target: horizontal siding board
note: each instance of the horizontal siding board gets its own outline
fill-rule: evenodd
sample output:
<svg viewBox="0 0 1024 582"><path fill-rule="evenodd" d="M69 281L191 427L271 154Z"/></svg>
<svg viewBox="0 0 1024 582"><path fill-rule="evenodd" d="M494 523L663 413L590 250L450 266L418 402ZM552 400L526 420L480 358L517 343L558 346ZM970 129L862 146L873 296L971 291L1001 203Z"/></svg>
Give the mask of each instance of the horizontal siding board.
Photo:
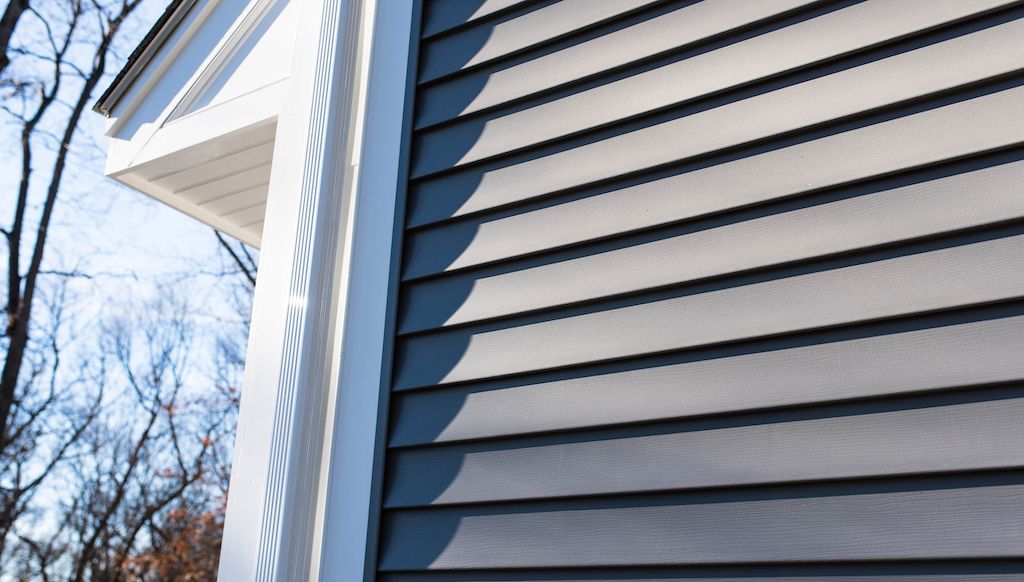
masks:
<svg viewBox="0 0 1024 582"><path fill-rule="evenodd" d="M429 37L454 28L468 24L518 5L524 5L533 0L428 0L423 11L421 30L421 36Z"/></svg>
<svg viewBox="0 0 1024 582"><path fill-rule="evenodd" d="M514 577L491 578L478 575L468 578L461 577L455 578L446 576L412 577L389 575L378 578L384 582L447 582L451 581L484 582L496 581L505 582L551 582L555 580L562 582L753 582L807 582L811 579L829 582L1018 582L1024 574L1019 570L1009 574L974 573L970 574L923 574L919 575L863 574L844 575L840 574L812 574L815 578L808 578L807 574L798 573L793 575L777 574L770 570L763 576L734 576L724 577L713 572L703 576L697 573L680 573L675 576L614 578L588 576L584 578L553 577L551 573L539 573L535 572ZM856 567L846 569L855 571Z"/></svg>
<svg viewBox="0 0 1024 582"><path fill-rule="evenodd" d="M763 580L1005 581L1024 576L1024 268L1024 70L1024 3L1014 0L751 0L537 0L471 0L428 4L423 22L398 312L382 498L378 567L388 582Z"/></svg>
<svg viewBox="0 0 1024 582"><path fill-rule="evenodd" d="M552 126L548 134L556 136L638 115L673 104L686 101L888 42L1013 3L1007 0L904 0L897 2L870 0L709 52L704 53L540 105L510 116L509 123L542 123ZM452 105L445 107L436 101L425 100L421 103L420 124L440 118L433 110L442 109L450 116ZM469 96L463 95L453 103L464 103ZM477 97L478 108L486 102Z"/></svg>
<svg viewBox="0 0 1024 582"><path fill-rule="evenodd" d="M1024 380L1024 314L840 340L833 338L808 345L718 357L686 359L681 362L586 374L546 381L524 380L507 386L459 387L394 394L391 446L403 446L511 436L537 432L595 427L767 409L778 407L885 396Z"/></svg>
<svg viewBox="0 0 1024 582"><path fill-rule="evenodd" d="M682 573L669 577L643 577L616 578L592 577L580 578L552 577L551 573L531 573L514 577L491 578L478 575L468 578L455 578L446 576L416 577L389 575L378 578L384 582L447 582L451 581L486 582L494 581L507 582L550 582L554 580L561 582L751 582L806 582L810 579L805 575L800 573L790 576L769 571L763 576L737 576L723 577L714 573L704 576L694 573ZM814 574L814 580L823 580L829 582L1018 582L1024 574L1018 571L1010 574L935 574L905 575L875 574L832 575Z"/></svg>
<svg viewBox="0 0 1024 582"><path fill-rule="evenodd" d="M495 70L477 71L423 88L419 95L417 127L423 127L453 118L496 106L672 50L677 49L768 19L776 17L794 9L821 3L821 0L705 0L673 9L666 13L529 60ZM468 95L473 100L465 104Z"/></svg>
<svg viewBox="0 0 1024 582"><path fill-rule="evenodd" d="M1015 219L1024 218L1024 198L1019 190L1024 181L1024 160L913 185L708 228L597 253L519 269L499 269L495 272L471 272L410 284L405 292L408 304L400 326L402 333L472 322L701 279L851 251ZM437 310L447 297L464 297L454 311Z"/></svg>
<svg viewBox="0 0 1024 582"><path fill-rule="evenodd" d="M773 199L1021 143L1024 136L1024 87L1017 85L1002 90L882 122L713 165L700 165L696 169L662 179L629 187L605 195L604 205L626 198L625 217L653 211L660 216L684 217ZM649 168L673 157L672 151L680 146L642 139L642 135L629 134L489 171L474 169L427 180L413 186L409 226L418 226L526 200ZM687 140L673 140L678 145Z"/></svg>
<svg viewBox="0 0 1024 582"><path fill-rule="evenodd" d="M1024 556L1024 487L1016 474L988 484L955 487L956 478L944 478L951 488L902 489L916 482L903 480L900 489L858 491L856 485L826 486L762 490L746 497L742 491L622 500L512 506L398 511L388 512L381 564L382 570L583 567L632 565L729 564L811 561L914 560L1007 558Z"/></svg>
<svg viewBox="0 0 1024 582"><path fill-rule="evenodd" d="M848 563L840 565L818 564L760 564L754 568L747 566L707 566L635 569L587 569L478 572L401 572L387 573L378 578L383 582L808 582L820 580L831 582L1018 582L1024 575L1024 563L1008 560L972 561L862 563Z"/></svg>
<svg viewBox="0 0 1024 582"><path fill-rule="evenodd" d="M1024 295L1024 234L805 274L539 322L494 329L463 329L406 337L397 361L396 386L406 387L471 380L725 342L1011 299Z"/></svg>
<svg viewBox="0 0 1024 582"><path fill-rule="evenodd" d="M1024 67L1024 43L1014 42L1024 36L1024 19L1017 19L953 39L905 52L691 115L632 133L628 140L662 145L666 161L688 158L789 132L1014 72ZM539 119L529 119L527 115L536 109L528 110L480 123L478 133L465 154L447 144L462 142L452 134L464 129L450 126L421 135L414 172L418 176L481 160L554 138L560 125L572 124L577 116L572 110L552 111ZM591 146L578 147L579 154L601 159L604 149L590 154ZM622 150L611 139L606 146ZM624 95L618 102L629 103L632 99ZM449 157L453 152L462 155L455 161ZM689 84L676 81L672 86L684 87ZM672 139L685 134L686 140Z"/></svg>
<svg viewBox="0 0 1024 582"><path fill-rule="evenodd" d="M967 401L959 394L915 400L917 408L876 411L877 406L854 405L819 413L829 415L820 419L808 413L763 415L756 417L627 431L622 435L560 435L549 438L411 449L391 453L393 475L385 497L385 507L439 505L757 485L784 482L907 475L921 473L1019 468L1024 465L1024 387L978 391L970 397L992 399L980 402Z"/></svg>
<svg viewBox="0 0 1024 582"><path fill-rule="evenodd" d="M506 56L539 44L655 3L661 0L561 0L560 2L544 5L510 19L484 23L432 40L425 41L421 48L419 72L419 82L425 82Z"/></svg>
<svg viewBox="0 0 1024 582"><path fill-rule="evenodd" d="M411 280L575 245L597 239L603 239L676 222L704 218L711 223L717 219L705 217L714 211L704 207L690 208L681 200L674 206L669 206L667 196L651 207L643 205L644 188L636 188L633 206L628 206L629 196L612 193L605 195L586 192L573 199L556 199L531 208L484 215L413 231L407 234L408 247L403 267L403 280ZM843 198L905 188L910 192L918 191L918 187L941 192L957 183L956 174L965 173L963 180L987 182L986 176L1001 174L1004 170L990 168L1024 160L1024 150L1009 150L907 172L846 186L821 195ZM732 210L729 204L723 204L722 212ZM987 188L978 184L971 187ZM775 202L784 206L787 202Z"/></svg>

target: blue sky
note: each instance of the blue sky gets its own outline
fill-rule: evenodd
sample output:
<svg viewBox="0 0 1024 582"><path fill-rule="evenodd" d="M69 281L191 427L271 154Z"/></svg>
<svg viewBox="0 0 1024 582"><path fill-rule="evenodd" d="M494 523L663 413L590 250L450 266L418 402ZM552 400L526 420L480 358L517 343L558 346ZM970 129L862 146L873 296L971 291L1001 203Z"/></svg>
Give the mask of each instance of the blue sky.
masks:
<svg viewBox="0 0 1024 582"><path fill-rule="evenodd" d="M93 276L73 282L76 319L87 322L128 306L133 301L143 300L165 286L173 286L186 295L196 310L205 314L199 319L209 325L209 339L221 328L222 320L237 319L230 296L233 290L226 281L205 273L217 273L229 267L210 228L183 214L116 183L103 175L106 138L103 134L105 119L90 111L85 116L75 141L51 227L44 268L65 271L73 269ZM17 128L5 114L0 125L0 134L6 154L0 160L0 225L10 224L20 171L20 151L17 141ZM143 4L116 46L114 62L108 67L108 79L102 83L93 98L97 98L123 62L164 8L164 0L150 0ZM37 171L33 202L39 203L41 190L48 178L52 153L39 146L35 154ZM34 206L26 228L32 228L36 222L38 209ZM54 109L52 115L56 120L65 112Z"/></svg>

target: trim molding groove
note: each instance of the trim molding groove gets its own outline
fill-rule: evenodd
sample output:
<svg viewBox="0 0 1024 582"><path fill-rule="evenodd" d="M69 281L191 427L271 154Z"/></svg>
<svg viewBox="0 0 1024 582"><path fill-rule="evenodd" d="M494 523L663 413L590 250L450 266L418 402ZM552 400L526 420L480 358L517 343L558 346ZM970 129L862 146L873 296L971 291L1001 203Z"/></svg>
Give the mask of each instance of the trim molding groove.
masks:
<svg viewBox="0 0 1024 582"><path fill-rule="evenodd" d="M336 407L330 432L333 442L327 474L324 509L318 514L325 519L318 579L326 581L345 580L370 582L375 579L377 530L380 509L382 452L386 426L399 261L408 160L405 139L411 120L411 94L415 61L413 37L420 3L409 0L376 0L372 18L372 46L361 118L361 142L354 155L358 168L349 239L347 243L345 279L340 286L346 296L342 310Z"/></svg>
<svg viewBox="0 0 1024 582"><path fill-rule="evenodd" d="M372 578L370 516L372 512L386 328L402 142L402 129L413 0L301 0L289 98L278 124L254 311L219 575L220 581L357 580Z"/></svg>

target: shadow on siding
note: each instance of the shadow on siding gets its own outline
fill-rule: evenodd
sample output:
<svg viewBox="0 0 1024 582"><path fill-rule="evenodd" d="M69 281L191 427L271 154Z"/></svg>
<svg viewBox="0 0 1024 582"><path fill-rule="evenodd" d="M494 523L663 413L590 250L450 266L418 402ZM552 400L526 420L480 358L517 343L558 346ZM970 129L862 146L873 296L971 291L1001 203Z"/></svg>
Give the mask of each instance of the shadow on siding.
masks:
<svg viewBox="0 0 1024 582"><path fill-rule="evenodd" d="M970 22L661 111L457 169L418 177L410 184L408 219L413 228L406 235L405 263L416 265L401 292L399 326L414 320L422 331L400 337L396 348L390 439L396 445L437 441L458 418L470 396L476 393L545 382L845 340L1024 314L1021 304L988 307L713 347L440 387L462 358L476 333L731 287L908 254L907 247L872 250L795 266L773 267L635 295L610 298L438 332L465 303L479 277L538 266L861 195L1023 158L1022 151L1002 153L805 195L723 215L628 234L609 240L476 266L452 276L438 276L459 259L488 221L565 203L783 148L1024 84L1020 77L908 103L818 127L805 128L781 139L775 136L701 157L570 190L543 194L529 200L450 220L478 193L486 172L563 151L773 91L987 27L1010 18L998 17ZM1024 572L1020 562L990 561L955 565L924 564L769 566L758 568L757 580L766 575L780 581L855 576L905 576L911 581L991 574L984 580L1009 581ZM452 166L478 142L488 120L636 73L633 69L588 81L443 126L444 147L423 150L423 138L414 139L414 160L429 157L431 166ZM747 567L665 569L544 572L541 580L753 580ZM418 532L415 548L401 560L425 569L442 556L460 529L464 517L493 510L470 508L416 510L437 512L429 531ZM534 54L514 56L446 82L457 89L444 109L454 112L462 111L486 85L488 73L552 49L538 49ZM642 66L650 69L795 23L853 2L839 2L698 48L662 58ZM434 464L417 482L429 498L438 499L456 480L463 464L459 457L451 456ZM1006 235L1004 231L988 231L913 243L919 252ZM489 38L495 18L463 34L459 52L468 62ZM444 574L446 582L520 581L536 577L512 572ZM772 412L763 419L726 417L701 422L704 428L777 421L781 416L800 417L804 412ZM731 502L763 494L790 495L793 488L694 494ZM886 485L832 485L806 486L801 495L825 495L849 488L850 495ZM583 440L618 438L659 429L633 427L579 436ZM429 351L409 357L408 337L435 336ZM423 574L387 574L384 579L393 582L428 582L442 578ZM454 3L463 18L473 14L483 1ZM849 405L837 414L855 414L889 404ZM556 503L558 510L571 506L603 507L603 500ZM385 520L381 548L386 548L397 524ZM442 195L425 194L424 184L443 184ZM486 441L473 450L507 447L508 443ZM392 490L391 467L385 471L385 501ZM960 477L934 480L934 487L948 487ZM673 496L652 498L653 504L679 501ZM526 511L505 506L495 513ZM433 288L437 291L413 294L409 291ZM643 503L635 499L610 504ZM537 447L551 439L538 438Z"/></svg>

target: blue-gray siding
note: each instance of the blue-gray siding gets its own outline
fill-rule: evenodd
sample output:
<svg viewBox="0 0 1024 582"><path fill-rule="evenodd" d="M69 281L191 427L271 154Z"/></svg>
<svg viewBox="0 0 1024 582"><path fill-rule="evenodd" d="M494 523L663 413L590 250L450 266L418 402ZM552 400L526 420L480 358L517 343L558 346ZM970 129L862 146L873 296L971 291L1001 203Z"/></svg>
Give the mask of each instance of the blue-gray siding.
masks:
<svg viewBox="0 0 1024 582"><path fill-rule="evenodd" d="M381 580L392 582L660 581L781 582L800 581L1003 582L1024 579L1024 4L1006 0L424 0L413 120L378 562Z"/></svg>

